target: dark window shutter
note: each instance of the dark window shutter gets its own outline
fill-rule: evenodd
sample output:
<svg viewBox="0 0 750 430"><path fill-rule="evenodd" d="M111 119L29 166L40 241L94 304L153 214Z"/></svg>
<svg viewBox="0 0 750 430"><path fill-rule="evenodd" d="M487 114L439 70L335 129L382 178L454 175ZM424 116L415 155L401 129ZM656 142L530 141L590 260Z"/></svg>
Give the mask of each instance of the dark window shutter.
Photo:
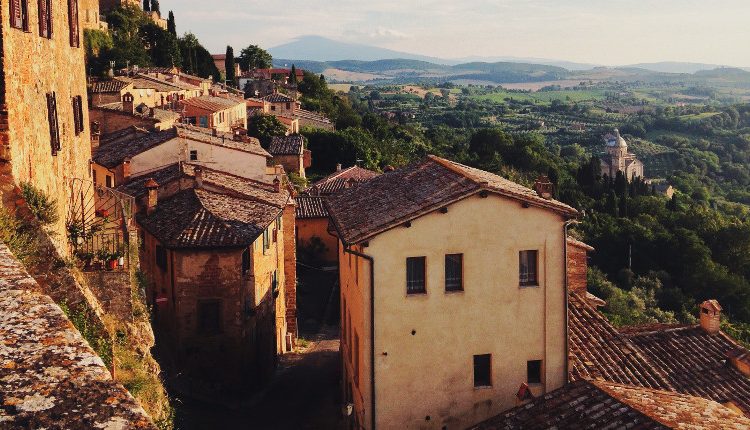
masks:
<svg viewBox="0 0 750 430"><path fill-rule="evenodd" d="M21 0L10 0L10 14L11 26L15 28L22 29L23 27L23 16L21 8Z"/></svg>
<svg viewBox="0 0 750 430"><path fill-rule="evenodd" d="M72 103L74 123L74 130L76 135L79 135L81 132L81 125L80 104L79 106L80 101L78 96L74 96L72 99Z"/></svg>
<svg viewBox="0 0 750 430"><path fill-rule="evenodd" d="M70 39L70 45L73 47L79 47L80 45L79 27L78 10L78 0L68 0L69 12Z"/></svg>
<svg viewBox="0 0 750 430"><path fill-rule="evenodd" d="M47 17L47 25L49 36L47 37L51 38L54 32L53 19L53 10L52 0L46 0L47 4L46 3Z"/></svg>
<svg viewBox="0 0 750 430"><path fill-rule="evenodd" d="M39 29L40 36L46 38L50 38L49 28L48 27L49 21L48 16L49 12L48 7L47 0L38 0Z"/></svg>
<svg viewBox="0 0 750 430"><path fill-rule="evenodd" d="M47 94L48 120L50 132L50 142L52 155L55 156L60 149L61 145L60 146L59 126L57 117L56 96L54 92Z"/></svg>
<svg viewBox="0 0 750 430"><path fill-rule="evenodd" d="M83 110L83 105L82 96L78 95L80 96L76 96L76 97L78 101L78 108L79 128L79 132L83 132L85 130L85 126Z"/></svg>

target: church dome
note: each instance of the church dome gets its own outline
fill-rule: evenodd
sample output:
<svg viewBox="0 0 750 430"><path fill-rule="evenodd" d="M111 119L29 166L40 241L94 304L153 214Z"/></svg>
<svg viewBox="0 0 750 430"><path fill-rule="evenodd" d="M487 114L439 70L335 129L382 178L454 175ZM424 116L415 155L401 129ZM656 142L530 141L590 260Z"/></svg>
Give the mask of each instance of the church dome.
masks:
<svg viewBox="0 0 750 430"><path fill-rule="evenodd" d="M610 134L607 137L607 146L612 147L627 148L627 143L624 138L622 138L620 134L619 129L614 129L614 135Z"/></svg>

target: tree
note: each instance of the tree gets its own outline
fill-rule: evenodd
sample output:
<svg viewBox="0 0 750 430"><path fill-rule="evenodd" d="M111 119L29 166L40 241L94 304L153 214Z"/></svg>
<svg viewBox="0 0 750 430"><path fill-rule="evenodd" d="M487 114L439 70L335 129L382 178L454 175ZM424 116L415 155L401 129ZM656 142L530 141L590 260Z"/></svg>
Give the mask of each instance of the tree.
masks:
<svg viewBox="0 0 750 430"><path fill-rule="evenodd" d="M248 134L249 136L258 138L265 147L267 147L273 137L286 135L287 131L287 127L276 118L276 116L264 114L260 114L250 118L248 126Z"/></svg>
<svg viewBox="0 0 750 430"><path fill-rule="evenodd" d="M241 50L240 56L236 57L242 71L247 71L251 69L263 69L272 67L272 57L268 52L256 45L251 45Z"/></svg>
<svg viewBox="0 0 750 430"><path fill-rule="evenodd" d="M170 10L168 14L167 27L168 32L172 34L173 36L177 37L176 26L176 24L174 16L173 11Z"/></svg>
<svg viewBox="0 0 750 430"><path fill-rule="evenodd" d="M290 82L291 84L296 86L298 83L295 64L293 64L291 69L290 76Z"/></svg>
<svg viewBox="0 0 750 430"><path fill-rule="evenodd" d="M236 75L235 72L235 60L232 46L227 46L226 51L225 61L226 75L226 79L231 86L235 86Z"/></svg>
<svg viewBox="0 0 750 430"><path fill-rule="evenodd" d="M177 39L170 33L152 22L150 22L141 27L140 32L143 44L147 49L152 64L159 67L179 67L182 65L180 48Z"/></svg>
<svg viewBox="0 0 750 430"><path fill-rule="evenodd" d="M220 73L211 55L199 42L196 36L191 33L187 33L177 41L180 47L181 55L185 72L202 77L212 77L216 83L221 80Z"/></svg>
<svg viewBox="0 0 750 430"><path fill-rule="evenodd" d="M150 12L151 10L151 1L149 0L143 0L143 10L147 12Z"/></svg>

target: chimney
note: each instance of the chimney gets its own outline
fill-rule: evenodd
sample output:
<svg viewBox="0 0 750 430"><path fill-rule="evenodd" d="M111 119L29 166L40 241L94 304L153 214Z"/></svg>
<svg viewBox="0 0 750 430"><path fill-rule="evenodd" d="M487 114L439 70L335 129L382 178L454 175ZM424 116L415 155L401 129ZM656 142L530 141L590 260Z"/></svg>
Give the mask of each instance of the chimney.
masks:
<svg viewBox="0 0 750 430"><path fill-rule="evenodd" d="M342 170L342 165L341 163L337 163L336 168L336 170L337 172Z"/></svg>
<svg viewBox="0 0 750 430"><path fill-rule="evenodd" d="M155 110L152 106L150 109L149 107L149 117L153 118L155 115Z"/></svg>
<svg viewBox="0 0 750 430"><path fill-rule="evenodd" d="M152 177L144 184L148 191L147 206L147 214L149 215L153 213L156 209L158 201L158 191L159 185Z"/></svg>
<svg viewBox="0 0 750 430"><path fill-rule="evenodd" d="M132 115L135 111L134 100L134 96L130 93L126 93L122 98L123 111Z"/></svg>
<svg viewBox="0 0 750 430"><path fill-rule="evenodd" d="M733 367L745 376L750 378L750 351L741 347L735 349L730 351L725 355Z"/></svg>
<svg viewBox="0 0 750 430"><path fill-rule="evenodd" d="M196 166L194 169L195 183L195 188L198 189L202 189L203 187L203 182L202 169L200 166Z"/></svg>
<svg viewBox="0 0 750 430"><path fill-rule="evenodd" d="M280 193L281 191L281 182L279 178L277 176L273 181L273 189L275 193Z"/></svg>
<svg viewBox="0 0 750 430"><path fill-rule="evenodd" d="M536 193L541 197L545 199L551 199L553 195L553 185L550 181L548 177L544 175L540 175L536 181L533 188Z"/></svg>
<svg viewBox="0 0 750 430"><path fill-rule="evenodd" d="M572 238L567 238L567 261L568 287L570 292L577 292L586 293L587 289L587 284L588 252L594 251L593 247Z"/></svg>
<svg viewBox="0 0 750 430"><path fill-rule="evenodd" d="M700 324L704 331L710 334L717 334L720 330L721 313L722 309L717 300L707 300L700 304Z"/></svg>
<svg viewBox="0 0 750 430"><path fill-rule="evenodd" d="M131 159L132 158L128 157L123 160L122 165L122 174L123 182L127 182L131 175Z"/></svg>

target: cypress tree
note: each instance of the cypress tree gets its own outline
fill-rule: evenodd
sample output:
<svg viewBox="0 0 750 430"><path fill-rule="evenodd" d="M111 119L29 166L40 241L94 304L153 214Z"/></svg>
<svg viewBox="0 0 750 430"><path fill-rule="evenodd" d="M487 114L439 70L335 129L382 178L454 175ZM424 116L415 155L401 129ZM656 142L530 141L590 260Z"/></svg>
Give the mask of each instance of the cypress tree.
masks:
<svg viewBox="0 0 750 430"><path fill-rule="evenodd" d="M235 61L233 53L233 49L231 46L227 46L226 53L225 63L226 71L226 80L229 81L231 86L235 86L235 81L236 77L235 72Z"/></svg>
<svg viewBox="0 0 750 430"><path fill-rule="evenodd" d="M143 10L147 12L150 12L151 10L151 1L149 0L143 0Z"/></svg>
<svg viewBox="0 0 750 430"><path fill-rule="evenodd" d="M167 28L169 33L170 33L174 36L177 37L175 18L174 17L173 11L170 10L168 14Z"/></svg>

